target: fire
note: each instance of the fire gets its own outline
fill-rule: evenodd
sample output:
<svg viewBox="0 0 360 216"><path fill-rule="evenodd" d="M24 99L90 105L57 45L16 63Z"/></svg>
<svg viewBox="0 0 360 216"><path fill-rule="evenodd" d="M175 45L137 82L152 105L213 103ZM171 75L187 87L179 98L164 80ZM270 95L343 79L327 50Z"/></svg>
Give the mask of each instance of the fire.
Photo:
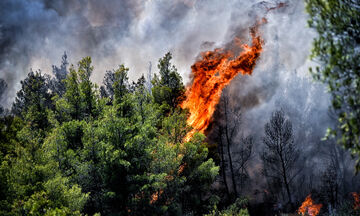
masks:
<svg viewBox="0 0 360 216"><path fill-rule="evenodd" d="M354 204L353 206L354 210L359 210L360 208L360 193L352 192L352 195L354 200Z"/></svg>
<svg viewBox="0 0 360 216"><path fill-rule="evenodd" d="M159 191L157 191L151 195L151 199L149 203L152 204L154 204L159 198L163 193L165 191L161 190Z"/></svg>
<svg viewBox="0 0 360 216"><path fill-rule="evenodd" d="M192 84L187 90L185 94L186 98L180 105L183 109L187 108L191 112L186 122L194 128L186 135L185 140L188 141L196 131L203 132L206 130L210 122L216 106L220 99L223 88L227 86L235 76L241 73L251 75L257 60L261 56L263 41L258 32L259 25L267 21L263 19L253 27L249 29L252 41L251 45L246 44L241 42L240 38L235 38L229 49L219 48L214 50L201 53L202 58L191 67L192 69L193 80Z"/></svg>
<svg viewBox="0 0 360 216"><path fill-rule="evenodd" d="M322 209L322 204L314 204L314 203L311 197L311 194L309 194L306 198L305 200L299 208L298 210L298 214L304 215L315 216L319 214L321 207Z"/></svg>

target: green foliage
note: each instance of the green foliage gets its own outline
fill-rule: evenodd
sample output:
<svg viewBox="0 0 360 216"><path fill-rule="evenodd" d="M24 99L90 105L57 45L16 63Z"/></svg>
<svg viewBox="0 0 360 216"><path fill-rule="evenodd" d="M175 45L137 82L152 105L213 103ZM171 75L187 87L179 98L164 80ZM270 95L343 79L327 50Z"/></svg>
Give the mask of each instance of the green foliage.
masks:
<svg viewBox="0 0 360 216"><path fill-rule="evenodd" d="M13 102L12 112L16 115L27 121L30 125L32 129L41 129L43 130L49 126L49 123L47 118L47 114L46 110L52 106L51 95L48 91L48 82L47 84L48 76L42 75L40 71L35 72L31 71L25 80L21 82L21 88L18 92L14 103Z"/></svg>
<svg viewBox="0 0 360 216"><path fill-rule="evenodd" d="M125 65L120 65L118 69L114 71L114 79L113 86L115 99L115 103L119 104L120 102L121 104L122 99L128 92L128 78L127 74L129 69L124 66Z"/></svg>
<svg viewBox="0 0 360 216"><path fill-rule="evenodd" d="M67 177L63 177L57 168L56 163L50 156L42 144L43 140L41 133L32 130L28 127L24 127L17 135L20 142L16 144L15 157L9 157L8 163L9 167L7 175L11 196L7 199L11 199L13 203L11 209L14 214L39 215L46 215L51 211L59 209L69 212L79 212L86 200L88 195L82 193L78 186L69 184Z"/></svg>
<svg viewBox="0 0 360 216"><path fill-rule="evenodd" d="M248 210L247 210L245 206L248 204L248 200L245 198L246 199L242 199L238 198L234 203L227 208L221 211L219 211L216 209L211 212L213 213L207 214L205 215L207 216L249 216Z"/></svg>
<svg viewBox="0 0 360 216"><path fill-rule="evenodd" d="M154 95L144 89L145 78L141 77L136 83L128 84L128 68L121 64L116 71L107 73L107 86L102 88L102 96L98 95L97 86L89 80L93 69L89 56L79 62L77 70L72 66L65 78L60 77L64 82L65 91L61 94L57 93L49 101L56 106L37 106L44 97L33 94L32 89L46 89L47 81L39 74L31 74L23 88L18 98L26 98L27 103L19 103L14 107L21 107L19 117L5 116L0 123L1 132L0 145L0 177L2 184L0 190L0 214L5 215L127 215L165 215L202 214L212 210L214 197L209 194L210 187L218 174L219 169L208 155L204 134L197 134L188 142L184 142L184 137L190 129L186 122L187 112L175 107L177 98L183 90L181 79L175 68L170 66L171 55L167 54L159 63L162 77L157 87L170 92L170 97L165 100L160 98L158 102ZM40 127L33 127L36 119L48 122Z"/></svg>
<svg viewBox="0 0 360 216"><path fill-rule="evenodd" d="M123 64L118 66L120 67L116 70L111 71L107 71L104 77L103 84L105 85L101 86L100 91L101 97L105 97L110 99L111 103L113 101L115 96L116 101L114 102L119 103L121 103L121 98L129 92L130 88L128 81L128 74L129 68L126 68Z"/></svg>
<svg viewBox="0 0 360 216"><path fill-rule="evenodd" d="M185 90L184 86L182 82L182 79L177 70L170 62L172 58L171 52L167 52L164 57L159 59L158 67L160 76L160 78L155 75L152 81L153 86L152 91L153 96L156 103L161 104L165 103L172 107L176 107L181 100Z"/></svg>
<svg viewBox="0 0 360 216"><path fill-rule="evenodd" d="M99 111L97 103L97 86L90 81L90 77L93 70L93 66L91 66L91 57L84 57L78 64L78 68L77 72L73 66L70 67L70 72L65 80L64 79L66 90L64 96L61 98L56 98L56 103L57 119L61 121L80 120L87 118L97 117Z"/></svg>
<svg viewBox="0 0 360 216"><path fill-rule="evenodd" d="M338 118L338 125L336 129L332 129L328 131L327 136L339 136L338 140L345 148L350 149L353 155L360 156L360 75L360 68L358 61L360 54L358 50L360 42L360 9L359 11L360 4L358 1L346 0L306 0L307 6L307 10L310 16L309 25L318 32L318 36L314 41L314 47L312 53L312 58L320 61L321 66L310 70L314 78L327 84L332 97L332 107ZM358 159L357 165L358 172L360 168L360 162Z"/></svg>

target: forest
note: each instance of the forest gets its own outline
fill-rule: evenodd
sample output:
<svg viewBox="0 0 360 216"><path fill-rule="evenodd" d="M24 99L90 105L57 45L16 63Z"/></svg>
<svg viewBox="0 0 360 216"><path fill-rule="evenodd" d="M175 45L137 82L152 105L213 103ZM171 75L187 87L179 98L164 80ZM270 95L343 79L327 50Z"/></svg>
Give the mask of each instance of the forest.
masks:
<svg viewBox="0 0 360 216"><path fill-rule="evenodd" d="M49 73L28 68L26 77L22 79L10 106L0 104L0 215L159 215L250 216L263 215L353 216L360 215L360 88L359 60L360 2L349 0L305 0L308 26L318 33L312 43L311 59L319 64L310 68L309 77L296 77L285 83L293 89L281 92L268 115L262 115L261 110L252 111L267 98L261 90L241 95L237 86L248 82L266 57L266 41L261 36L261 28L268 23L266 16L239 31L246 32L250 46L242 44L235 39L222 48L201 53L191 67L190 83L186 83L174 62L175 53L167 51L158 59L155 70L149 69L136 79L130 78L131 69L126 62L111 70L106 70L100 83L93 80L97 65L90 56L79 59L69 59L68 52L64 52L58 65L53 65ZM325 110L320 109L320 99L313 99L310 107L302 93L312 82L326 85L330 100ZM0 81L0 101L4 101L10 87L5 76ZM315 90L307 94L323 95L323 88L312 84ZM278 3L266 11L277 10L287 7L285 3ZM282 65L274 56L270 61L275 65Z"/></svg>

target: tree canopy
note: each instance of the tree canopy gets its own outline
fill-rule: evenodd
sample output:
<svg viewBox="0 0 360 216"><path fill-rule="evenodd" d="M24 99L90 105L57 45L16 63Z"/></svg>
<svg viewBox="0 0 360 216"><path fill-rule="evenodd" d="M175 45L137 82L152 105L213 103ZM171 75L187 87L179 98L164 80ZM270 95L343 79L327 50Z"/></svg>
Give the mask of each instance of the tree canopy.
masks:
<svg viewBox="0 0 360 216"><path fill-rule="evenodd" d="M314 45L311 57L319 62L320 66L310 70L316 79L327 84L332 97L332 108L337 116L338 124L336 128L328 131L328 135L336 136L345 148L350 149L353 154L359 158L360 154L360 67L359 62L360 54L359 50L360 46L360 2L355 0L306 0L307 6L307 10L310 16L309 25L317 31L318 35L314 41ZM360 161L358 158L357 165L357 171L360 171Z"/></svg>
<svg viewBox="0 0 360 216"><path fill-rule="evenodd" d="M197 133L188 143L183 140L190 127L186 124L187 113L176 106L176 100L183 92L184 87L175 67L168 65L172 54L168 53L159 61L160 81L153 89L153 93L146 91L144 75L131 85L128 81L128 69L122 63L118 69L106 73L102 90L90 80L93 69L90 57L85 57L78 62L77 67L72 65L67 73L67 62L65 54L61 67L53 67L55 76L52 80L39 72L31 71L25 79L13 105L12 114L1 119L0 178L2 183L0 189L0 215L93 215L99 213L103 215L143 215L149 213L159 215L206 214L213 208L213 195L209 194L209 189L218 174L219 168L209 156L205 136ZM170 94L160 101L156 99L156 88L166 88Z"/></svg>

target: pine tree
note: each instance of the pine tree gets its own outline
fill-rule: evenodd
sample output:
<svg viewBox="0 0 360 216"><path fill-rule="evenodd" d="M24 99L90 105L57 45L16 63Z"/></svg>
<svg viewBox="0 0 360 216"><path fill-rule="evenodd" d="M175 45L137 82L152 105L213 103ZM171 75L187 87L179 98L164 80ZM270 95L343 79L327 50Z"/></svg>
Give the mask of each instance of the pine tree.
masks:
<svg viewBox="0 0 360 216"><path fill-rule="evenodd" d="M181 77L177 71L176 67L170 63L172 56L170 52L167 52L164 57L159 59L158 67L159 71L160 77L154 76L152 83L153 83L152 93L156 102L159 104L167 103L170 107L175 108L182 99L185 89Z"/></svg>
<svg viewBox="0 0 360 216"><path fill-rule="evenodd" d="M26 121L29 122L31 129L38 130L46 131L50 127L49 121L47 115L49 109L53 109L53 103L51 99L52 96L49 92L48 84L47 80L49 80L47 76L42 75L40 71L35 72L31 71L28 75L26 79L20 82L22 86L18 92L12 107L12 113L13 113L21 118Z"/></svg>
<svg viewBox="0 0 360 216"><path fill-rule="evenodd" d="M277 181L282 184L278 186L285 188L286 193L288 202L291 206L292 210L294 210L294 205L292 196L291 186L292 182L298 173L296 169L295 164L297 160L299 155L299 151L294 143L292 125L290 121L285 118L285 114L281 111L275 111L272 116L269 122L265 124L265 135L263 141L265 147L262 153L261 158L263 162L263 174L271 181Z"/></svg>
<svg viewBox="0 0 360 216"><path fill-rule="evenodd" d="M61 97L63 96L66 90L65 82L64 81L66 78L68 73L67 68L68 64L67 55L65 52L64 55L62 57L62 61L60 67L58 67L54 65L52 66L53 68L52 72L54 76L54 77L50 82L50 88L52 92L60 96Z"/></svg>

